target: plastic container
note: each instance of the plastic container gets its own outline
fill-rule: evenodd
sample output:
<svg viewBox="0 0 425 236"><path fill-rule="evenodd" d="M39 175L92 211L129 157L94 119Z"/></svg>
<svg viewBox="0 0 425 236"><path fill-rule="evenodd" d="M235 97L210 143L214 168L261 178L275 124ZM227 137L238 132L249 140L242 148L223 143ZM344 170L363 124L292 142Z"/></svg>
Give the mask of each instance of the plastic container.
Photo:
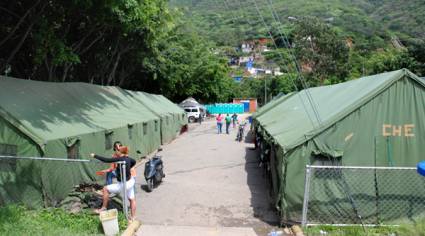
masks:
<svg viewBox="0 0 425 236"><path fill-rule="evenodd" d="M417 171L420 175L425 176L425 161L422 161L418 163L417 166Z"/></svg>
<svg viewBox="0 0 425 236"><path fill-rule="evenodd" d="M113 209L109 210L100 212L99 216L104 232L105 235L116 235L119 233L118 216L118 212L116 209Z"/></svg>
<svg viewBox="0 0 425 236"><path fill-rule="evenodd" d="M216 103L218 104L210 105L206 105L206 107L207 111L211 114L227 114L240 113L244 113L244 105L242 104L230 104Z"/></svg>

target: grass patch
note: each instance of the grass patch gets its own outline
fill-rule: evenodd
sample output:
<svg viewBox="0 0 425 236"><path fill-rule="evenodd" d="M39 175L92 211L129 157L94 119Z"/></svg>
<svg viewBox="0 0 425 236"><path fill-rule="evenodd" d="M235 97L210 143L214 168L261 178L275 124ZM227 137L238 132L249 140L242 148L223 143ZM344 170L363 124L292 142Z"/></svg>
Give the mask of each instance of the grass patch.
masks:
<svg viewBox="0 0 425 236"><path fill-rule="evenodd" d="M62 209L52 208L37 210L29 210L22 206L14 205L10 205L0 208L0 235L94 235L99 234L103 235L102 227L98 215L94 215L91 211L85 210L80 213L74 214L67 212ZM119 222L120 230L123 231L127 226L127 222L123 214L120 211L119 216Z"/></svg>
<svg viewBox="0 0 425 236"><path fill-rule="evenodd" d="M303 229L306 235L311 236L319 235L322 236L324 235L329 236L357 236L361 235L376 236L425 236L425 219L423 219L414 224L405 224L398 227L393 227L387 226L383 227L365 227L365 231L362 227L355 226L351 227L321 226L308 227Z"/></svg>

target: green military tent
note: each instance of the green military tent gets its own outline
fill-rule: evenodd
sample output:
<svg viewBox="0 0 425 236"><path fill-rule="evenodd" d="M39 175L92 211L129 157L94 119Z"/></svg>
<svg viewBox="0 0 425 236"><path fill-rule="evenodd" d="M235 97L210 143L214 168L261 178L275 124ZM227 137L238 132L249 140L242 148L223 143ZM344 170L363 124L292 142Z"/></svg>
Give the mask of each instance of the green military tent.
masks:
<svg viewBox="0 0 425 236"><path fill-rule="evenodd" d="M260 109L254 117L254 124L256 135L261 136L271 150L270 159L273 198L280 212L283 221L301 222L306 165L381 166L413 167L422 159L425 152L425 126L423 120L425 116L425 82L406 69L365 77L339 84L312 88L283 96ZM320 184L324 185L328 195L317 205L318 211L332 213L328 206L347 196L325 179ZM401 183L399 191L414 196L418 186L407 187ZM359 176L360 182L367 183L374 181L375 176L365 175ZM351 203L340 204L335 211L351 211ZM352 194L363 194L364 198L370 197L374 200L375 188L372 192L363 189L362 192ZM366 215L376 213L375 203L362 204L368 207ZM424 206L415 206L419 212L424 210ZM378 176L378 182L386 177Z"/></svg>
<svg viewBox="0 0 425 236"><path fill-rule="evenodd" d="M170 102L171 103L165 103L165 101L170 101L161 95L157 95L141 92L128 91L134 99L145 105L148 109L158 116L160 117L160 122L161 140L162 144L166 144L174 139L180 131L183 126L187 124L186 122L180 122L186 120L184 111L174 104ZM176 117L181 118L176 120Z"/></svg>
<svg viewBox="0 0 425 236"><path fill-rule="evenodd" d="M88 155L93 152L102 155L110 156L112 152L112 143L118 140L130 147L130 156L135 157L143 156L155 150L161 143L160 113L161 109L156 107L147 107L144 102L144 98L136 98L132 92L115 87L105 87L83 83L57 83L33 81L4 77L0 77L0 155L23 157L44 157L78 159L88 159ZM106 166L95 161L87 162L31 161L25 159L9 159L1 158L0 165L0 204L12 202L22 202L31 206L55 205L66 196L73 186L80 183L97 180L95 171Z"/></svg>
<svg viewBox="0 0 425 236"><path fill-rule="evenodd" d="M187 125L188 121L188 118L186 114L182 108L177 105L178 104L173 103L162 95L154 95L157 100L166 108L170 110L172 113L174 118L175 130L176 132L180 132L181 131L181 127Z"/></svg>

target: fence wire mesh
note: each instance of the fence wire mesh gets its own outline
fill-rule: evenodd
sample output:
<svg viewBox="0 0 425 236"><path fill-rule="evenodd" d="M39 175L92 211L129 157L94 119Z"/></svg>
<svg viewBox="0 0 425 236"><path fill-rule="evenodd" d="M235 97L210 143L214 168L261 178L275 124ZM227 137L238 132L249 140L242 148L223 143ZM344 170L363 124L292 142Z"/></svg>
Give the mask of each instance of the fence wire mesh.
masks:
<svg viewBox="0 0 425 236"><path fill-rule="evenodd" d="M96 160L89 160L58 158L28 157L0 156L0 206L13 203L18 204L23 204L31 208L46 207L56 207L61 206L63 202L76 197L77 195L83 200L91 201L90 199L86 199L89 191L95 194L97 190L101 190L102 186L105 182L106 176L101 177L96 175L97 171L108 169L109 165ZM90 207L100 207L101 201L101 197L97 197L98 201L93 203ZM126 204L124 200L124 207L119 208L123 208L125 213L127 209ZM122 194L125 200L125 190ZM80 192L78 194L74 191Z"/></svg>
<svg viewBox="0 0 425 236"><path fill-rule="evenodd" d="M361 225L397 225L404 222L413 222L418 218L423 218L425 214L425 178L416 172L416 168L378 167L318 166L307 166L303 212L303 225L331 224L332 225Z"/></svg>

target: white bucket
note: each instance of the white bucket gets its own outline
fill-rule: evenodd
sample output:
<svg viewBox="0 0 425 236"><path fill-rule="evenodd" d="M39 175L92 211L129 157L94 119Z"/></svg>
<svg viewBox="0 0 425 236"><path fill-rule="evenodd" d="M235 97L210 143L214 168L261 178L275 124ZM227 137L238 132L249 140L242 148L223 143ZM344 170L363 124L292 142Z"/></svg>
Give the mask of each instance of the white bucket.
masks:
<svg viewBox="0 0 425 236"><path fill-rule="evenodd" d="M118 212L116 209L113 209L109 210L100 212L99 217L102 224L105 235L116 235L119 233L118 216Z"/></svg>

